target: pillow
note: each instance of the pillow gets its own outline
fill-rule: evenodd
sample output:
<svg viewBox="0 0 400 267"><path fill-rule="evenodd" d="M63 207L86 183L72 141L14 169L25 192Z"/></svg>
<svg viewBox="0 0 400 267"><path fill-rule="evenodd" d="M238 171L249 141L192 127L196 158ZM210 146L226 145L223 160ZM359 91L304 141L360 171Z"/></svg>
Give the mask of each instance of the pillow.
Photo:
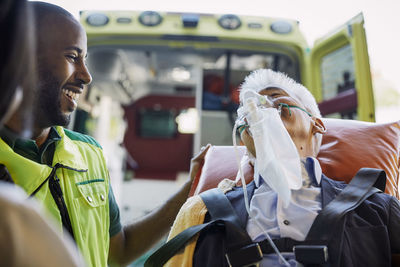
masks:
<svg viewBox="0 0 400 267"><path fill-rule="evenodd" d="M387 175L386 188L385 192L399 198L398 188L400 160L399 161L400 139L400 121L392 123L371 123L351 120L333 119L323 119L327 130L326 134L323 136L321 148L317 158L320 161L323 173L334 180L350 181L360 168L365 167L384 169ZM237 165L234 148L233 146L212 146L205 157L204 163L202 168L195 179L190 194L198 194L208 189L216 187L221 180L225 178L234 180L237 176ZM245 156L241 162L247 183L252 180L253 175L252 168ZM243 146L239 146L238 152L241 159L247 149Z"/></svg>
<svg viewBox="0 0 400 267"><path fill-rule="evenodd" d="M235 150L233 146L211 146L208 150L206 156L205 154L204 163L201 169L198 173L193 182L189 196L198 194L209 189L217 187L218 183L225 178L235 180L238 172L237 162L235 154ZM238 146L237 149L238 155L242 165L243 172L247 178L246 181L249 182L253 179L253 169L246 159L241 160L247 150L245 146Z"/></svg>
<svg viewBox="0 0 400 267"><path fill-rule="evenodd" d="M321 165L323 173L334 180L350 181L360 168L365 167L383 169L387 174L386 188L385 192L399 198L398 188L400 163L399 159L400 141L400 121L385 124L364 122L351 120L331 119L324 119L324 121L327 131L322 140L322 144L317 158Z"/></svg>

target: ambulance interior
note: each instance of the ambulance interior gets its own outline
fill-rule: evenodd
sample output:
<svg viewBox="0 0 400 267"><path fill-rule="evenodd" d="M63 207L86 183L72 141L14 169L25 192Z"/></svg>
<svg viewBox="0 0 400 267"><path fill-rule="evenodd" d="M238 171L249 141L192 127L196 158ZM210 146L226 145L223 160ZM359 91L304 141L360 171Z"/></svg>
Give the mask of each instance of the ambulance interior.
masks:
<svg viewBox="0 0 400 267"><path fill-rule="evenodd" d="M166 185L162 190L163 197L175 191L180 181L187 179L191 156L208 143L216 145L232 145L232 129L238 105L238 87L249 72L259 68L270 68L284 72L296 80L300 82L299 61L295 54L286 52L278 53L258 52L241 50L178 48L155 46L97 46L89 47L88 66L94 80L81 98L73 123L73 129L94 136L102 146L106 155L115 192L121 192L121 213L133 214L139 216L149 211L159 197L153 196L150 188L144 197L149 201L127 200L127 205L123 204L124 190L131 195L142 194L143 188L152 187L153 182L159 186ZM129 183L140 184L130 187Z"/></svg>

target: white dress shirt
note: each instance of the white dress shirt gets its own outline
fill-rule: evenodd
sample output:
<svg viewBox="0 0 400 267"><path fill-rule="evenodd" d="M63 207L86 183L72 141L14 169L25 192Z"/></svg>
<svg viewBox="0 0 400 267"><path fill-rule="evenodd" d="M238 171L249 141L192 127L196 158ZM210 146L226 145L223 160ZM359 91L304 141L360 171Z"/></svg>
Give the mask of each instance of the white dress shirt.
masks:
<svg viewBox="0 0 400 267"><path fill-rule="evenodd" d="M291 200L288 207L284 208L282 203L277 196L277 193L270 188L261 176L254 178L256 188L253 196L250 202L250 211L253 217L248 219L247 225L246 229L253 240L257 242L266 239L264 231L268 233L272 239L288 237L300 241L304 241L313 223L321 208L321 191L320 184L322 171L319 163L315 158L309 157L302 160L302 187L298 190L291 190ZM269 254L264 256L261 266L285 266L280 263L276 254ZM296 266L293 253L281 253L287 259L291 266ZM262 225L262 230L258 225ZM258 224L254 221L257 220Z"/></svg>

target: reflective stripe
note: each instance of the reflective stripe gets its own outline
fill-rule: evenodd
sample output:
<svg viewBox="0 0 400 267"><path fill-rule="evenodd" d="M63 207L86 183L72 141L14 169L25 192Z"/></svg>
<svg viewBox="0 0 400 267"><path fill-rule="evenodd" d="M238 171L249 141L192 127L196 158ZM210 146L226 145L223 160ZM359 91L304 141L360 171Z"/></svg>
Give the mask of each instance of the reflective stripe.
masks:
<svg viewBox="0 0 400 267"><path fill-rule="evenodd" d="M76 185L80 185L92 183L99 182L103 182L106 180L102 179L96 179L92 180L86 181L76 183Z"/></svg>

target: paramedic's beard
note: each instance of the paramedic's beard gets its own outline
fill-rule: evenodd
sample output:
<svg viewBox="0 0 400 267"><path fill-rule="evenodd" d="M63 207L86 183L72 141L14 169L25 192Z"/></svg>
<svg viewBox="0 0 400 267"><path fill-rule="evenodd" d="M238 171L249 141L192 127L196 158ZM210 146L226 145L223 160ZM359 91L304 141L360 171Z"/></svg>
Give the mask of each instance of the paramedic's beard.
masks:
<svg viewBox="0 0 400 267"><path fill-rule="evenodd" d="M39 124L44 124L46 125L41 125L43 128L53 126L67 126L70 122L71 114L64 114L61 108L62 86L53 76L49 75L39 75L40 79L38 80L42 81L39 85L37 99L36 98L37 104L38 114L36 120L38 120Z"/></svg>

